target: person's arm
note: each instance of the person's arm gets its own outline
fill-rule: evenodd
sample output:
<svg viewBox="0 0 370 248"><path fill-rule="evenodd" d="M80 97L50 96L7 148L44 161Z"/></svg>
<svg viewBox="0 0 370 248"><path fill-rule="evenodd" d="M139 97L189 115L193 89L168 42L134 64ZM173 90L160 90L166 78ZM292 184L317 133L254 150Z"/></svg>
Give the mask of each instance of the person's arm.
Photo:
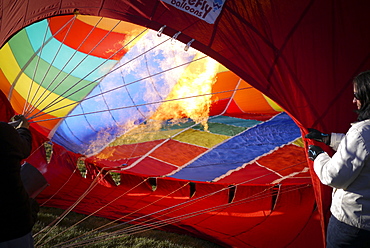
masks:
<svg viewBox="0 0 370 248"><path fill-rule="evenodd" d="M20 145L18 146L20 149L25 158L26 158L30 155L32 148L32 136L30 130L27 128L21 127L15 130L18 132L20 139Z"/></svg>
<svg viewBox="0 0 370 248"><path fill-rule="evenodd" d="M327 153L320 153L314 161L314 169L320 180L323 184L338 188L345 189L356 179L365 163L364 162L369 155L369 151L363 138L359 132L355 128L351 128L347 134L342 138L337 151L331 159Z"/></svg>
<svg viewBox="0 0 370 248"><path fill-rule="evenodd" d="M340 143L341 141L345 136L345 134L341 133L331 133L330 147L334 148L332 149L336 151L337 151Z"/></svg>
<svg viewBox="0 0 370 248"><path fill-rule="evenodd" d="M30 131L25 127L20 127L16 129L11 125L4 122L0 122L0 137L1 143L0 145L1 149L1 153L4 156L15 157L21 159L27 158L30 154L32 149L32 136Z"/></svg>

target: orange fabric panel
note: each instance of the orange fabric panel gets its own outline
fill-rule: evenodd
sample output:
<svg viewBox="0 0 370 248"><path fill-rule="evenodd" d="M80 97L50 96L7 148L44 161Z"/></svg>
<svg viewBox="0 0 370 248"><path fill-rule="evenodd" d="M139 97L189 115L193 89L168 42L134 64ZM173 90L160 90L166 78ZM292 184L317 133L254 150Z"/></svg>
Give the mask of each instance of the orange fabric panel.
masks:
<svg viewBox="0 0 370 248"><path fill-rule="evenodd" d="M0 82L2 86L1 87L2 90L5 95L8 96L11 86L10 83L4 74L1 68L0 69Z"/></svg>
<svg viewBox="0 0 370 248"><path fill-rule="evenodd" d="M222 100L231 98L233 94L233 90L235 90L236 86L238 83L240 79L238 76L230 71L224 71L226 72L221 72L217 74L217 80L213 86L212 89L212 93L213 93L212 97L212 101L218 100Z"/></svg>
<svg viewBox="0 0 370 248"><path fill-rule="evenodd" d="M244 81L242 81L239 86L238 89L242 89L238 91L237 91L234 97L234 100L238 106L243 112L262 113L277 113L268 103L265 99L261 92L254 88L249 84Z"/></svg>
<svg viewBox="0 0 370 248"><path fill-rule="evenodd" d="M24 99L17 91L13 90L12 92L11 105L15 112L18 113L22 113L23 111L23 106L25 105L25 101ZM45 136L47 136L49 133L53 128L59 121L59 119L54 120L44 121L36 125L35 124L31 125L33 126ZM1 69L0 70L0 82L2 85L2 89L6 99L9 93L11 86ZM33 120L43 119L43 120L47 119L51 119L55 118L55 116L43 113L43 116L40 118L36 118ZM37 113L38 112L37 108L33 113Z"/></svg>

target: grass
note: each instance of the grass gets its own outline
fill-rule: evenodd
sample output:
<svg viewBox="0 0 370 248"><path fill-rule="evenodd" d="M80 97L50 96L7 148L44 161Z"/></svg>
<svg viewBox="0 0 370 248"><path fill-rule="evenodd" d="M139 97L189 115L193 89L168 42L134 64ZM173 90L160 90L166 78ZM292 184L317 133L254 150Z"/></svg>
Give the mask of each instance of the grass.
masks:
<svg viewBox="0 0 370 248"><path fill-rule="evenodd" d="M57 218L64 211L56 208L41 207L38 215L39 219L35 225L33 231L34 234L38 234L35 237L35 247L54 247L54 246L70 239L84 234L105 224L110 222L110 220L99 217L91 217L75 226L73 225L86 216L72 212L67 215L59 224L48 233L48 231L37 233ZM100 248L117 247L144 248L158 248L220 248L222 247L211 242L186 235L182 235L158 230L151 230L143 233L123 236L118 238L112 237L108 240L104 240L98 243L91 243L82 247ZM96 236L109 233L107 232L101 232L95 235Z"/></svg>

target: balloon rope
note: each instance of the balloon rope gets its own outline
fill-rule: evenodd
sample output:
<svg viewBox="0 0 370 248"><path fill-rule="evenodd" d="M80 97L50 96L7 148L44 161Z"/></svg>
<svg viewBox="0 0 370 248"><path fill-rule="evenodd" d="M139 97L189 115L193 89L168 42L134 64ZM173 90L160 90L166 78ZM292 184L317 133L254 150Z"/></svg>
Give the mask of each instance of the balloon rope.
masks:
<svg viewBox="0 0 370 248"><path fill-rule="evenodd" d="M128 217L133 214L142 210L154 204L159 201L168 197L172 194L182 189L188 185L190 183L188 182L171 192L166 195L164 195L160 198L148 204L141 208L134 210L136 211L131 212L128 214L112 221L99 227L89 231L79 236L59 244L57 245L63 245L61 244L69 243L79 238L89 236L95 232L96 232L105 227L113 224L123 219ZM73 225L74 226L86 219L86 218L82 220ZM108 229L114 228L117 226L112 226L114 227L109 227ZM107 203L104 207L108 206L108 204ZM94 214L94 213L88 216L89 217ZM144 180L148 180L148 178ZM103 208L102 206L101 210ZM119 196L120 197L123 195Z"/></svg>
<svg viewBox="0 0 370 248"><path fill-rule="evenodd" d="M31 122L40 122L53 120L64 119L72 117L76 117L82 115L101 113L108 111L112 111L124 109L129 108L133 108L155 104L157 104L174 101L179 101L187 99L189 99L197 97L201 97L218 94L223 93L231 92L235 91L234 89L232 90L221 91L219 92L207 93L198 95L185 97L174 99L170 99L166 100L140 104L114 108L107 110L102 110L90 112L87 112L83 114L76 114L67 116L51 118L42 120L35 120ZM33 116L28 119L32 120L31 119L39 117L45 114L47 114L51 113L60 109L60 108L47 112L44 112L44 113L37 116ZM252 87L247 87L243 88L237 89L237 91L249 89L252 89ZM96 95L92 97L96 97L98 95ZM84 100L80 101L81 102Z"/></svg>
<svg viewBox="0 0 370 248"><path fill-rule="evenodd" d="M64 95L93 73L93 72L97 70L102 66L114 56L124 49L132 42L137 38L147 31L147 27L137 35L126 44L120 48L114 53L88 73L82 78L75 83L68 89L62 93L52 101L43 108L36 113L35 115L56 104L57 104L65 99L89 86L94 84L98 81L102 79L106 76L115 71L129 62L130 62L139 57L143 55L142 54L138 56L119 67L90 82L84 86L78 89L66 96L64 96ZM153 49L158 46L165 42L163 42L158 45L152 48ZM65 98L60 100L59 99L63 97ZM74 104L70 104L68 106L72 105ZM149 50L150 51L145 51L147 52L151 51Z"/></svg>
<svg viewBox="0 0 370 248"><path fill-rule="evenodd" d="M189 206L189 203L193 201L199 201L203 199L204 198L214 195L219 192L224 191L222 190L226 190L229 188L225 188L220 190L198 198L193 199L190 201L167 208L156 212L139 218L137 218L128 222L123 223L119 225L118 226L129 223L129 222L136 221L145 217L171 209L184 204L188 204L186 205ZM283 168L278 171L280 171L291 168L298 165L304 163L302 162L294 165ZM247 183L247 182L255 180L256 179L251 179L237 184L234 186ZM266 176L273 173L268 173L266 174L258 177L256 178L260 178ZM177 211L180 209L175 209L172 211L171 212ZM109 230L110 228L106 229L102 230L104 231ZM181 220L177 220L175 221L179 221ZM187 206L182 207L183 208ZM169 213L168 211L167 214ZM116 225L115 228L117 227ZM107 205L109 205L108 203ZM99 209L98 211L100 211ZM162 214L161 216L163 216ZM122 219L121 217L120 219ZM166 223L165 225L167 225ZM100 227L99 229L101 229Z"/></svg>
<svg viewBox="0 0 370 248"><path fill-rule="evenodd" d="M89 186L81 196L68 208L58 217L46 227L40 231L42 232L48 229L48 230L45 234L35 245L37 245L54 229L70 212L87 196L98 184L101 179L99 177L102 173L105 168L101 168L101 169ZM107 174L108 172L103 175L103 179Z"/></svg>
<svg viewBox="0 0 370 248"><path fill-rule="evenodd" d="M126 91L126 92L128 95L132 103L134 103L134 105L136 105L135 102L134 98L132 97L130 91L129 93L128 87L125 87ZM140 114L143 118L146 118L144 114L142 112L138 106L137 105L136 109ZM121 77L123 81L123 84L126 85L122 70L119 72L121 73ZM102 96L105 100L104 95L104 94L102 94ZM107 106L108 108L108 105Z"/></svg>
<svg viewBox="0 0 370 248"><path fill-rule="evenodd" d="M43 83L55 60L60 50L61 49L66 38L70 32L74 24L76 17L75 19L75 15L71 24L70 24L66 33L64 36L62 41L61 41L56 53L55 54L51 62L48 67L47 71L45 72L41 81L38 85L38 87L36 91L33 95L32 100L28 101L27 99L26 103L28 104L27 109L27 111L24 111L26 117L28 116L28 112L32 112L32 103L40 89L41 89ZM34 104L36 104L38 100L42 97L46 90L44 90L44 91ZM37 60L39 60L41 59L41 55L43 50L41 50ZM47 26L45 31L45 35L46 35L48 30L48 26ZM50 87L53 81L48 84L47 89ZM64 26L56 32L61 32L61 29L64 29L65 26ZM36 74L36 69L35 72ZM31 91L30 89L29 92Z"/></svg>
<svg viewBox="0 0 370 248"><path fill-rule="evenodd" d="M149 217L151 215L159 213L165 211L166 215L167 214L178 211L178 210L182 209L207 198L230 188L228 187L206 195L205 195L201 197L195 198L189 201L170 207L167 208L160 211L143 216L127 222L122 223L118 225L114 226L114 228L116 228L124 224L128 224L134 221L138 222L137 221L143 218ZM233 185L236 186L247 183L256 179L259 178L270 175L271 174L275 174L272 172L255 178ZM281 169L280 171L291 168L298 165L304 163L302 162ZM107 228L109 229L104 229L101 231L106 231L112 228ZM178 206L181 206L182 204L183 206L179 208ZM168 210L173 209L172 211L168 211ZM165 215L165 214L159 216L159 217ZM271 186L274 187L275 185Z"/></svg>
<svg viewBox="0 0 370 248"><path fill-rule="evenodd" d="M135 234L150 230L155 229L181 221L190 218L203 214L208 213L214 211L224 210L224 209L237 206L241 204L249 203L255 201L264 199L272 196L297 190L308 187L311 185L291 185L293 186L288 186L289 188L281 190L280 192L266 192L274 187L266 189L254 195L246 197L246 198L228 203L223 204L190 213L185 214L174 217L171 217L163 220L159 220L149 224L149 225L145 226L138 224L125 230L119 230L113 235L118 234L124 233L123 235L131 234ZM269 215L273 212L271 211Z"/></svg>
<svg viewBox="0 0 370 248"><path fill-rule="evenodd" d="M114 202L130 192L141 185L146 182L149 178L147 178L142 181L130 189L126 191L122 194L117 197L104 205L95 211L91 213L79 221L75 223L66 229L56 235L53 236L53 239L63 234L72 228L76 226L89 218ZM124 216L119 219L114 220L98 228L85 233L84 234L84 235L88 235L88 234L98 230L108 225L110 225L116 222L121 219L126 217L134 213L134 212L128 215ZM52 239L50 239L45 242L41 245L45 245L52 240ZM80 236L73 238L72 240L78 239ZM62 243L60 244L63 244L65 243L69 241L67 241Z"/></svg>
<svg viewBox="0 0 370 248"><path fill-rule="evenodd" d="M169 207L165 209L147 215L142 217L137 218L121 224L119 225L118 226L142 219L142 218L165 211L166 211L167 214L173 212L177 211L183 208L191 205L197 202L205 199L216 194L229 189L229 187L227 187L197 198L195 198L189 201L181 203L177 205ZM275 174L275 172L271 172L251 179L249 179L243 182L235 184L232 186L237 186L245 184L260 178L271 175L271 174ZM293 165L288 166L277 171L281 171L292 168L305 162L301 162ZM170 212L167 211L169 210L182 205L186 205L184 207L178 208ZM101 231L106 231L110 229L105 229ZM274 187L275 185L271 186Z"/></svg>
<svg viewBox="0 0 370 248"><path fill-rule="evenodd" d="M62 247L77 247L83 245L87 243L91 244L94 242L99 242L99 240L104 240L115 235L122 235L113 237L114 238L118 238L123 236L135 234L150 230L159 228L168 225L197 216L207 213L224 209L255 201L285 193L298 190L305 188L310 187L310 185L293 185L286 188L278 192L272 192L270 191L274 186L265 189L260 192L253 195L240 200L229 203L221 204L220 205L185 214L174 217L166 218L168 219L156 221L147 225L141 226L138 223L131 228L125 228L97 237L92 238L68 245ZM264 218L266 219L273 211Z"/></svg>
<svg viewBox="0 0 370 248"><path fill-rule="evenodd" d="M236 86L235 85L235 90L234 90L232 95L227 103L227 104L224 109L222 113L220 115L226 114L225 113L229 107L230 105L233 101L235 95L239 86L241 85L239 84L243 81L242 80L240 77L239 80Z"/></svg>
<svg viewBox="0 0 370 248"><path fill-rule="evenodd" d="M19 79L25 70L30 64L34 58L43 48L45 46L59 33L61 29L62 29L69 24L72 20L72 19L65 23L64 26L53 35L50 37L49 37L47 41L43 43L41 47L36 51L33 54L30 58L25 64L15 78L9 91L8 98L10 100L11 100L12 94L15 87Z"/></svg>
<svg viewBox="0 0 370 248"><path fill-rule="evenodd" d="M36 64L33 71L33 75L30 83L30 87L29 87L26 99L26 104L25 104L23 109L22 114L24 114L26 110L26 107L28 107L29 101L30 96L32 91L33 85L35 81L36 74L39 64L44 46L41 46L41 50L39 50L40 54L40 56L37 56ZM48 28L46 27L44 35L42 44L44 44L47 36L48 31L47 33Z"/></svg>
<svg viewBox="0 0 370 248"><path fill-rule="evenodd" d="M54 87L44 98L44 99L40 101L42 97L48 90L55 81L67 66L72 60L78 52L81 47L86 41L97 27L98 24L102 21L103 17L101 17L97 22L95 25L86 36L84 39L74 51L74 52L68 60L50 82L48 86L44 91L43 93L35 103L33 108L30 112L34 111L41 103L51 95L51 93L55 91L73 72L91 53L103 40L107 35L111 33L113 29L117 26L119 22L102 38L89 52L89 53L85 54L85 57L81 59L77 65L55 86ZM66 39L69 33L69 29L67 34L63 37L63 41L60 44L60 46L54 57L53 61L49 64L49 69L54 61L54 60L58 55L60 50L63 45L64 40ZM45 77L49 70L44 74L44 79ZM73 24L69 27L71 28Z"/></svg>
<svg viewBox="0 0 370 248"><path fill-rule="evenodd" d="M72 178L74 174L75 174L78 169L78 168L77 164L75 168L69 177L59 189L50 197L44 202L39 206L43 206L57 195L69 182Z"/></svg>
<svg viewBox="0 0 370 248"><path fill-rule="evenodd" d="M162 71L134 81L126 84L125 85L121 85L116 87L100 93L83 99L70 104L68 104L48 112L40 113L43 111L47 108L49 108L54 105L64 100L64 99L55 102L55 100L52 102L47 106L34 115L29 118L29 119L33 119L34 118L39 117L47 113L49 113L68 107L96 97L122 88L150 78L178 68L182 66L187 65L193 62L206 58L208 56L205 56L198 58L188 62L182 64ZM103 78L113 72L119 69L123 66L127 64L137 58L143 55L143 53L111 71L104 75L98 79ZM77 90L73 94L86 87L90 84L94 82L94 81ZM158 46L164 43L164 42L161 43L157 45ZM71 95L69 95L65 98L67 98ZM155 47L151 48L154 49Z"/></svg>

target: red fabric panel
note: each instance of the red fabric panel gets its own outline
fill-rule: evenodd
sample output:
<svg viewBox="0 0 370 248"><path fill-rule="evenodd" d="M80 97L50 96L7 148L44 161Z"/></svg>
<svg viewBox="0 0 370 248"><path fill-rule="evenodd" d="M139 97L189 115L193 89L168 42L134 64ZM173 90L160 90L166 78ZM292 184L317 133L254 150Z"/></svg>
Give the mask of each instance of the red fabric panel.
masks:
<svg viewBox="0 0 370 248"><path fill-rule="evenodd" d="M97 167L93 164L87 163L85 161L86 171L87 169L86 178L93 180L96 179L98 183L104 186L109 188L115 185L115 183L108 171Z"/></svg>
<svg viewBox="0 0 370 248"><path fill-rule="evenodd" d="M154 140L156 141L152 141L135 144L124 145L112 147L108 147L106 148L96 156L97 158L102 159L106 159L113 160L117 158L129 158L141 156L145 155L147 153L153 148L157 145L161 143L163 140Z"/></svg>
<svg viewBox="0 0 370 248"><path fill-rule="evenodd" d="M240 233L232 238L234 242L239 242L239 247L308 247L323 247L320 239L306 239L305 243L297 242L296 238L308 234L314 236L320 235L320 224L318 220L312 219L314 213L315 202L312 188L303 188L298 190L299 185L290 185L286 186L282 186L280 191L274 192L278 194L270 206L264 205L272 211L266 214L259 224L257 224L249 228L244 229L245 231ZM237 189L242 196L245 190L249 190L247 185L247 188L239 187ZM264 198L260 200L256 200L254 204L263 203ZM271 200L274 195L266 197ZM310 229L306 226L310 222ZM270 230L267 235L266 230ZM311 223L313 221L316 223Z"/></svg>
<svg viewBox="0 0 370 248"><path fill-rule="evenodd" d="M274 112L274 114L270 114L264 113L266 114L250 113L245 113L241 114L235 113L228 113L227 116L236 117L238 118L249 119L261 121L266 121L270 119L276 115Z"/></svg>
<svg viewBox="0 0 370 248"><path fill-rule="evenodd" d="M134 158L128 159L127 158L119 159L119 158L115 160L104 159L100 159L95 157L90 157L86 159L86 161L94 164L99 167L103 168L104 167L113 167L111 168L118 167L124 167L128 165L130 165L135 162L138 158Z"/></svg>
<svg viewBox="0 0 370 248"><path fill-rule="evenodd" d="M295 179L286 179L282 182L299 183L310 183L311 179L309 173L307 172L300 173L296 175L290 175L294 173L308 167L306 159L301 154L305 152L304 149L295 145L287 145L272 153L262 157L255 162L247 165L241 169L233 172L229 175L219 180L218 182L223 183L238 184L242 183L251 184L268 184L272 183L276 180L288 175L295 177Z"/></svg>
<svg viewBox="0 0 370 248"><path fill-rule="evenodd" d="M188 144L180 142L173 140L169 140L169 141L165 143L157 149L152 153L149 155L151 156L169 163L179 166L181 166L187 163L191 160L195 158L197 156L207 151L208 149Z"/></svg>
<svg viewBox="0 0 370 248"><path fill-rule="evenodd" d="M81 52L95 56L108 59L114 59L119 60L127 51L127 49L123 49L112 57L111 57L116 51L122 47L122 41L126 39L126 35L119 33L103 30L87 24L77 19L72 22L61 30L60 29L73 17L69 16L59 16L59 17L50 19L49 24L50 29L53 34L57 33L54 37L66 45ZM89 38L87 43L86 38ZM67 32L69 34L66 36ZM71 24L72 28L70 29Z"/></svg>
<svg viewBox="0 0 370 248"><path fill-rule="evenodd" d="M13 117L14 115L14 111L11 106L7 98L4 93L0 90L0 121L5 122L9 122L12 116ZM0 71L1 73L1 69Z"/></svg>
<svg viewBox="0 0 370 248"><path fill-rule="evenodd" d="M226 110L225 115L233 114L235 113L239 114L241 111L237 104L236 104L234 100L232 100L229 104L227 109Z"/></svg>
<svg viewBox="0 0 370 248"><path fill-rule="evenodd" d="M287 176L294 172L303 170L303 169L308 167L307 162L305 158L305 150L302 148L295 145L287 145L281 148L280 148L271 154L261 157L257 162L261 165L266 167L274 171L283 176Z"/></svg>
<svg viewBox="0 0 370 248"><path fill-rule="evenodd" d="M178 168L178 167L157 160L150 157L146 157L141 161L133 167L125 171L132 173L136 173L142 175L153 177L157 177L165 175L170 173Z"/></svg>
<svg viewBox="0 0 370 248"><path fill-rule="evenodd" d="M49 185L44 191L42 191L38 197L39 201L46 202L57 192L62 192L50 201L55 203L54 207L59 207L66 208L74 202L82 192L86 189L88 185L84 186L79 183L82 178L80 172L76 169L77 161L77 155L70 153L63 148L57 145L53 145L53 151L54 155L52 157L50 163L47 163L45 150L43 146L39 147L30 157L25 160L34 166L43 174Z"/></svg>
<svg viewBox="0 0 370 248"><path fill-rule="evenodd" d="M255 163L252 163L241 169L233 172L229 175L217 181L218 182L222 183L237 184L268 184L280 178L280 176L279 176L265 168L260 166Z"/></svg>
<svg viewBox="0 0 370 248"><path fill-rule="evenodd" d="M283 189L278 197L273 197L277 190L272 190L265 186L238 186L232 201L236 204L228 204L231 199L231 191L227 190L227 185L208 183L198 183L194 185L195 194L190 198L192 192L187 181L162 178L156 179L156 188L153 188L149 181L143 182L145 178L135 175L121 174L121 185L110 187L99 184L72 210L87 214L93 212L97 215L112 219L123 218L127 221L135 219L132 223L152 223L170 218L179 218L176 222L163 228L167 230L183 232L185 231L227 246L244 247L248 244L267 248L274 241L274 247L282 247L293 241L290 247L321 247L320 240L312 238L320 232L318 219L312 218L316 214L312 211L315 203L311 187L291 191ZM74 170L77 158L62 148L55 145L53 150L60 156L52 158L51 164L46 164L42 150L32 156L30 163L36 162L39 166L39 170L43 172L49 182L50 186L39 195L38 200L41 204L45 203L49 206L67 208L85 192L95 178L82 178L78 171ZM57 194L50 199L55 192ZM195 214L190 218L189 214ZM204 211L202 215L198 213ZM265 230L275 230L270 232Z"/></svg>
<svg viewBox="0 0 370 248"><path fill-rule="evenodd" d="M226 108L228 104L229 100L230 99L225 99L227 100L218 100L217 102L213 102L210 108L210 116L218 115L223 113L223 112Z"/></svg>

